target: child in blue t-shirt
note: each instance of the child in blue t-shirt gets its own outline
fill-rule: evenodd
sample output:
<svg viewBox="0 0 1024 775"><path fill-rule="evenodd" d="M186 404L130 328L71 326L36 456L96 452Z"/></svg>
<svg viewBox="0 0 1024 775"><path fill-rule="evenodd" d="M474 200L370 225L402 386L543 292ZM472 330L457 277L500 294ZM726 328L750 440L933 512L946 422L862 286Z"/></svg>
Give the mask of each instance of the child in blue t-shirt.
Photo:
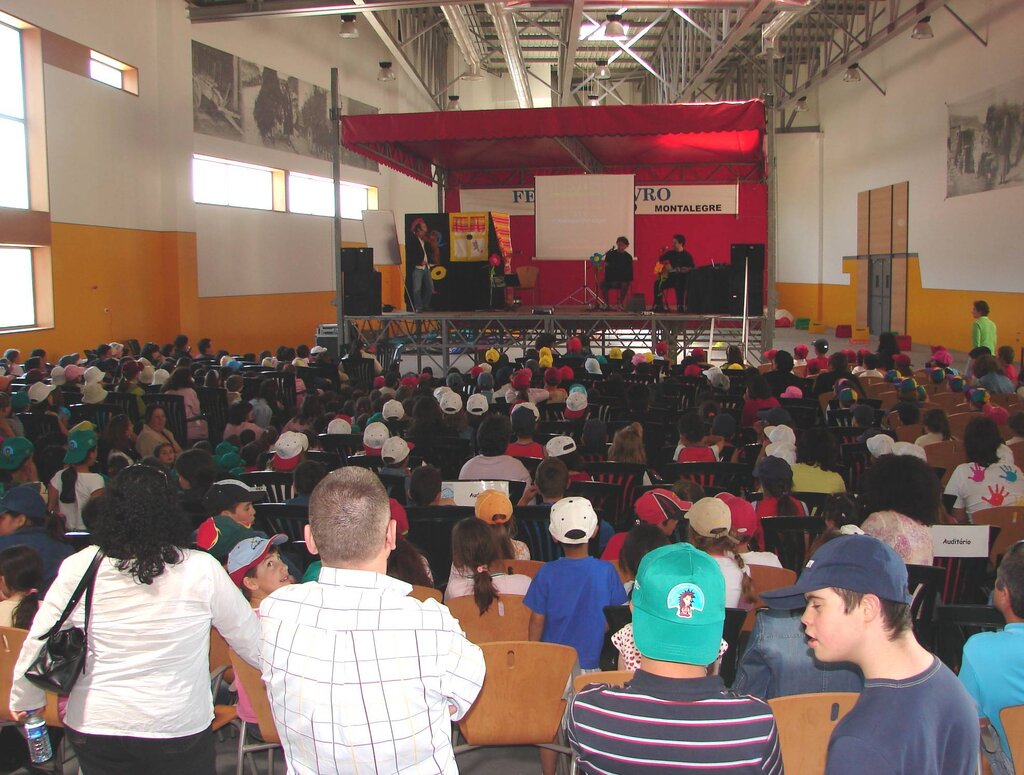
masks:
<svg viewBox="0 0 1024 775"><path fill-rule="evenodd" d="M530 586L523 603L532 611L529 626L530 640L567 645L576 649L581 670L597 669L606 626L603 610L604 606L625 604L627 600L622 582L612 563L588 556L588 542L598 529L598 518L590 502L583 497L568 497L557 501L551 508L549 531L554 540L563 545L564 557L542 566ZM554 773L557 756L556 752L541 748L542 771L547 775Z"/></svg>

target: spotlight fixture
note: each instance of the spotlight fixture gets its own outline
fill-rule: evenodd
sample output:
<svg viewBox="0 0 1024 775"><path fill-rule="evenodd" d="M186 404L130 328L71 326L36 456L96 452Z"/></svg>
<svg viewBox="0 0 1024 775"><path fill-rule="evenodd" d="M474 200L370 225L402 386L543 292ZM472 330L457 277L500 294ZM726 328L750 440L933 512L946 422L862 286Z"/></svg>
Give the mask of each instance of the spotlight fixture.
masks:
<svg viewBox="0 0 1024 775"><path fill-rule="evenodd" d="M377 78L378 81L385 82L395 81L395 75L392 68L392 62L388 61L379 61L379 70Z"/></svg>
<svg viewBox="0 0 1024 775"><path fill-rule="evenodd" d="M461 111L461 107L459 101L459 95L450 95L448 98L448 105L446 109L448 111Z"/></svg>
<svg viewBox="0 0 1024 775"><path fill-rule="evenodd" d="M934 38L934 34L930 25L930 16L924 16L914 25L911 35L912 39L919 40Z"/></svg>
<svg viewBox="0 0 1024 775"><path fill-rule="evenodd" d="M861 82L861 77L859 69L859 65L855 63L849 66L843 76L842 80L845 82Z"/></svg>
<svg viewBox="0 0 1024 775"><path fill-rule="evenodd" d="M794 109L797 112L807 112L807 96L802 96L797 99Z"/></svg>
<svg viewBox="0 0 1024 775"><path fill-rule="evenodd" d="M470 65L468 69L460 76L462 80L469 81L479 81L483 79L484 75L479 64L474 63Z"/></svg>
<svg viewBox="0 0 1024 775"><path fill-rule="evenodd" d="M596 107L600 104L599 100L599 96L595 93L588 93L586 96L588 106L592 107Z"/></svg>
<svg viewBox="0 0 1024 775"><path fill-rule="evenodd" d="M628 39L622 21L622 14L608 14L606 17L606 22L604 34L605 38L611 40L623 40Z"/></svg>
<svg viewBox="0 0 1024 775"><path fill-rule="evenodd" d="M338 34L338 38L349 39L359 38L359 32L356 23L356 15L340 15L340 25Z"/></svg>
<svg viewBox="0 0 1024 775"><path fill-rule="evenodd" d="M611 73L609 68L607 59L600 59L596 61L597 67L595 74L595 78L598 80L609 80L611 77Z"/></svg>

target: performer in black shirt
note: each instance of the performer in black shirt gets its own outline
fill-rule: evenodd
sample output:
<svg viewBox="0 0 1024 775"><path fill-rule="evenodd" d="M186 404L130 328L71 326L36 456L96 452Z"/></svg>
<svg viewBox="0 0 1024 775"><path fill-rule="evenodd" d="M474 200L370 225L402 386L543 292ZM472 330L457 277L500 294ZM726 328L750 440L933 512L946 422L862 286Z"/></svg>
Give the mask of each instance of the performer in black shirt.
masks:
<svg viewBox="0 0 1024 775"><path fill-rule="evenodd" d="M665 303L663 297L664 289L669 288L674 289L676 297L676 304L678 312L686 312L686 275L694 266L694 261L692 255L684 249L686 239L684 235L678 234L673 237L673 249L664 253L658 260L658 266L661 270L654 286L654 311L665 311Z"/></svg>
<svg viewBox="0 0 1024 775"><path fill-rule="evenodd" d="M620 295L620 307L624 306L633 278L633 258L626 249L631 244L626 236L620 236L616 241L616 247L608 251L605 255L604 277L601 286L607 300L611 302L610 290L617 290Z"/></svg>

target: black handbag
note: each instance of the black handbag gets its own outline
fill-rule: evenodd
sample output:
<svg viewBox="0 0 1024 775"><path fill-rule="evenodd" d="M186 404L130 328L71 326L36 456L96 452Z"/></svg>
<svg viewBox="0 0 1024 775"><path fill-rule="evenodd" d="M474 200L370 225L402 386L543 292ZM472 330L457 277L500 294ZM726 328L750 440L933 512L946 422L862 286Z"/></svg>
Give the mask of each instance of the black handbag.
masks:
<svg viewBox="0 0 1024 775"><path fill-rule="evenodd" d="M38 638L44 642L44 646L25 674L26 679L39 688L62 695L68 695L84 668L87 645L87 636L94 584L98 569L104 555L102 551L98 551L71 597L60 618L48 632ZM61 629L85 593L84 629L76 627Z"/></svg>

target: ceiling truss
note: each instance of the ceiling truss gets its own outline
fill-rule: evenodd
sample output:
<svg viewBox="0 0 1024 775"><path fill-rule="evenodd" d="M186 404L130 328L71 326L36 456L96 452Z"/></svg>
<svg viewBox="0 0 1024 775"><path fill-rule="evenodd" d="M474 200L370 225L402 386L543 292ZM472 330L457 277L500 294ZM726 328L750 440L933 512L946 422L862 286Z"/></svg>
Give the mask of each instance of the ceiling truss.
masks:
<svg viewBox="0 0 1024 775"><path fill-rule="evenodd" d="M701 0L697 1L647 0L638 5L614 6L603 0L522 0L514 3L443 0L428 4L418 0L348 0L340 3L293 0L190 0L190 18L196 23L260 16L361 14L380 37L399 66L411 77L426 106L443 109L458 90L459 77L467 68L476 67L494 77L510 78L519 106L533 106L530 79L550 90L552 105L585 104L588 96L607 104L747 99L769 95L780 127L792 126L799 98L893 39L909 39L909 29L922 18L944 7L984 43L945 0ZM621 13L627 28L627 40L604 40L601 27L608 13ZM610 79L596 79L597 61L608 61Z"/></svg>

